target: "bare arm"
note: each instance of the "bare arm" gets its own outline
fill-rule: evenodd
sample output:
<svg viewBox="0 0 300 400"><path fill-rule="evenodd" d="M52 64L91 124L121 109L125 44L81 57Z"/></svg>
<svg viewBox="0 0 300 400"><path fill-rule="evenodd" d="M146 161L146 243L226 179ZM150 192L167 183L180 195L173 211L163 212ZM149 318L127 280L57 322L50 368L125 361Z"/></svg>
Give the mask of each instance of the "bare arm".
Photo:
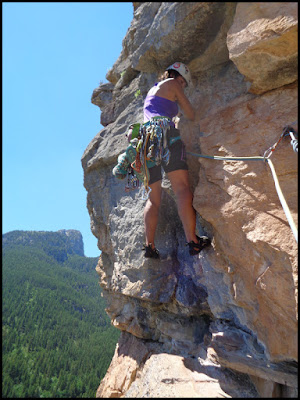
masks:
<svg viewBox="0 0 300 400"><path fill-rule="evenodd" d="M185 95L182 87L175 80L174 82L174 86L176 98L180 107L183 111L184 115L190 120L194 121L195 119L195 112L189 100L188 99Z"/></svg>

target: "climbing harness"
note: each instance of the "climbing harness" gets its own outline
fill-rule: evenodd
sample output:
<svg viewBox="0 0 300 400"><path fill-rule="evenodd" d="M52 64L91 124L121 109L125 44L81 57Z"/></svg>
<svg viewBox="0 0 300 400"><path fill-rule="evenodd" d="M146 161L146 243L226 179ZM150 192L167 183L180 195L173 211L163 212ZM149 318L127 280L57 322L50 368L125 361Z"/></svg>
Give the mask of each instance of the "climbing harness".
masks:
<svg viewBox="0 0 300 400"><path fill-rule="evenodd" d="M280 137L277 142L266 150L263 157L259 156L249 157L231 157L211 156L195 153L187 151L187 154L198 157L216 160L227 161L262 161L267 162L271 170L272 175L277 193L282 206L290 226L295 238L298 244L298 232L290 211L282 192L279 183L273 164L270 158L273 153L275 149L283 138L290 135L291 139L291 144L295 152L298 152L298 140L294 137L295 132L293 128L289 125L284 127L283 131ZM295 123L294 121L291 125Z"/></svg>
<svg viewBox="0 0 300 400"><path fill-rule="evenodd" d="M147 200L151 191L149 184L150 175L148 169L156 165L160 165L162 161L166 164L169 164L170 154L169 145L173 144L176 140L180 139L180 136L170 138L168 141L167 133L171 126L171 119L163 116L152 117L148 122L143 124L137 123L130 125L126 137L130 140L130 144L125 152L118 157L118 163L113 170L113 174L119 179L125 179L127 175L127 184L124 191L128 192L139 187L139 182L143 183L144 187L142 193L142 200Z"/></svg>
<svg viewBox="0 0 300 400"><path fill-rule="evenodd" d="M142 195L142 200L147 200L151 191L149 184L150 175L148 169L158 164L159 166L163 160L167 164L169 163L170 153L167 141L167 132L170 127L171 119L167 117L152 117L149 121L141 125L139 133L139 143L137 147L137 159L141 164L144 175L144 189Z"/></svg>

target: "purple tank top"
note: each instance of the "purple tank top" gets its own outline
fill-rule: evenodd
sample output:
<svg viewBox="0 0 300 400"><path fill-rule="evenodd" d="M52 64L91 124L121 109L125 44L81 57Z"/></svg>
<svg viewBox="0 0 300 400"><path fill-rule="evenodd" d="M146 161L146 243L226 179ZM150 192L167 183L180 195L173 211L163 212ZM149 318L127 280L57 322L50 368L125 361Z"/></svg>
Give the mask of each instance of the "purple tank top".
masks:
<svg viewBox="0 0 300 400"><path fill-rule="evenodd" d="M151 117L158 116L164 116L168 117L172 119L174 117L178 114L178 107L177 103L167 99L158 96L152 95L148 95L145 100L144 105L144 122L150 121Z"/></svg>

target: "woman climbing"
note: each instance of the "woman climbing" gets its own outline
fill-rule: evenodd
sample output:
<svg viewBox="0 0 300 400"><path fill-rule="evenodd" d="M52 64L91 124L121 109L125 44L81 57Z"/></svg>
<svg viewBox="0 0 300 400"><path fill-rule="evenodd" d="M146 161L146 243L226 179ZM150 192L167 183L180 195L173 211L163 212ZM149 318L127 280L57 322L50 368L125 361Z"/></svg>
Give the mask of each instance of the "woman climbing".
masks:
<svg viewBox="0 0 300 400"><path fill-rule="evenodd" d="M190 73L188 67L184 63L177 62L168 67L162 77L162 80L154 85L147 94L144 104L144 122L150 121L152 117L163 116L171 119L178 115L178 104L186 117L193 121L195 117L194 109L184 93L184 88L192 83ZM170 182L176 198L178 212L183 225L184 230L190 255L196 255L205 247L211 243L207 236L198 237L195 233L196 225L196 213L192 205L193 197L189 187L188 168L185 157L185 148L183 143L180 139L169 145L170 157L168 164L161 162ZM148 169L150 176L149 182L150 192L144 211L145 237L146 235L145 258L159 258L159 251L155 248L154 238L158 220L162 189L161 186L162 177L161 172L161 164ZM169 130L168 140L178 137L180 132L171 121L171 126Z"/></svg>

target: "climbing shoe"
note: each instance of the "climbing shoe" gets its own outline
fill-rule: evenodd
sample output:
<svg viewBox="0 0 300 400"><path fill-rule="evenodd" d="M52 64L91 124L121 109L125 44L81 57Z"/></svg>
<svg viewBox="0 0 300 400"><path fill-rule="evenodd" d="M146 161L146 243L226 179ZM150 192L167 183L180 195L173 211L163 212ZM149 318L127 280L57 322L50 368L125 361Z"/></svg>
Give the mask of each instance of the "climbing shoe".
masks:
<svg viewBox="0 0 300 400"><path fill-rule="evenodd" d="M145 252L144 256L146 257L144 258L150 258L159 259L160 257L159 252L155 247L153 250L151 243L148 246L144 245L143 249Z"/></svg>
<svg viewBox="0 0 300 400"><path fill-rule="evenodd" d="M202 249L210 245L211 244L211 240L206 236L203 236L199 237L196 235L198 242L199 243L196 243L193 241L185 244L189 247L189 254L192 256L199 254Z"/></svg>

